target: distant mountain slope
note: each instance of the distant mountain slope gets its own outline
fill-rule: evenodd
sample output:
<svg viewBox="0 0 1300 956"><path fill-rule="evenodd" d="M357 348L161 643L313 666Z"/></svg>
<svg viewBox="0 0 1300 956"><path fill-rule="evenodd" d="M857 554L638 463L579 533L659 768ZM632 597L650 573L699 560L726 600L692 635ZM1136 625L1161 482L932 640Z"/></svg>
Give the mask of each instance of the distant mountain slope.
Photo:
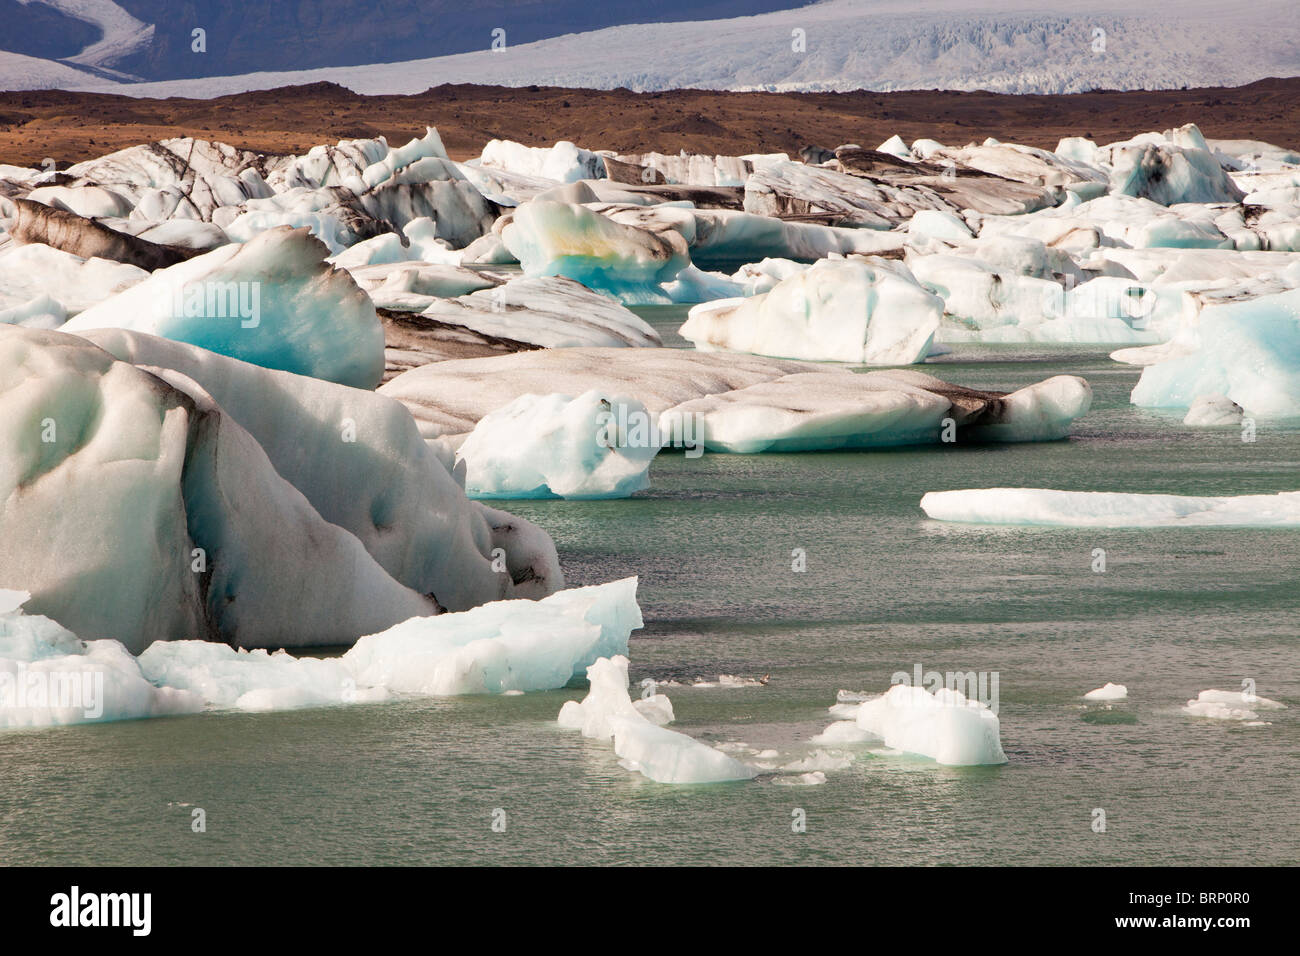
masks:
<svg viewBox="0 0 1300 956"><path fill-rule="evenodd" d="M723 20L625 25L520 44L530 17L552 12L551 29L558 29L577 8L570 0L545 4L527 0L501 14L509 45L503 51L489 51L483 25L491 22L498 0L437 20L441 32L411 29L412 36L454 34L474 23L482 42L471 52L400 62L378 62L373 47L394 28L354 14L341 50L336 23L298 24L303 36L333 51L330 56L365 57L368 64L295 71L293 43L282 58L262 52L252 60L231 54L214 55L217 31L209 31L209 77L117 88L92 80L81 87L148 96L213 96L292 84L331 81L362 93L415 93L438 84L461 82L514 86L543 85L646 91L672 88L802 90L982 89L1015 93L1242 85L1267 76L1300 76L1300 29L1295 0L1253 0L1247 5L1219 0L1061 0L830 0L810 6ZM171 16L150 50L160 49L187 20ZM322 14L335 6L328 0L287 6ZM274 63L276 70L241 74L230 65L255 62L255 67ZM685 4L676 0L657 4L658 15L680 14ZM112 63L113 68L140 73L137 54ZM118 0L133 8L154 5L161 17L163 0ZM282 9L262 11L272 20L267 36L275 36ZM407 11L415 4L377 0L375 6ZM104 0L57 0L63 4L108 2ZM15 80L0 75L0 86L14 87Z"/></svg>
<svg viewBox="0 0 1300 956"><path fill-rule="evenodd" d="M797 7L801 0L604 0L598 4L587 0L278 0L272 3L219 0L0 0L0 51L56 58L152 80L240 74L269 68L287 70L383 63L488 49L495 28L505 29L507 42L517 44L620 24L656 21L698 20ZM204 29L206 52L193 52L192 30Z"/></svg>

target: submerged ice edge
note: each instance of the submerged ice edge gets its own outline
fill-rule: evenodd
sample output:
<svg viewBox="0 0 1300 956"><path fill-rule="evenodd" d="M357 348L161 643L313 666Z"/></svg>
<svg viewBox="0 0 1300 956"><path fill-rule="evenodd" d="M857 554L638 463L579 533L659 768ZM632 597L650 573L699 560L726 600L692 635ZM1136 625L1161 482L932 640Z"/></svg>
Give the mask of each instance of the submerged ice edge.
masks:
<svg viewBox="0 0 1300 956"><path fill-rule="evenodd" d="M136 658L116 640L83 641L53 620L21 611L22 592L0 591L0 607L13 606L0 614L0 728L33 727L128 719L217 710L272 711L377 701L393 697L513 693L561 688L601 656L626 653L629 635L644 624L636 600L636 577L562 591L538 601L518 600L494 602L467 611L412 619L361 640L337 658L294 657L285 651L237 650L220 643L189 640L154 643Z"/></svg>
<svg viewBox="0 0 1300 956"><path fill-rule="evenodd" d="M948 522L1001 525L1122 528L1200 526L1247 527L1300 527L1300 490L1266 495L1205 497L1159 494L1067 491L1033 488L993 488L929 492L922 497L919 505L929 518Z"/></svg>

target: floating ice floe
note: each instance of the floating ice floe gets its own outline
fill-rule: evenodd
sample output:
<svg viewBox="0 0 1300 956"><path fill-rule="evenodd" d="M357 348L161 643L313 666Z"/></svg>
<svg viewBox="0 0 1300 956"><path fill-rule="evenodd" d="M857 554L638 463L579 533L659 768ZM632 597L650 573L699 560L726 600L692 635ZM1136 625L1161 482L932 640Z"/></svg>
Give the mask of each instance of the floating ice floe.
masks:
<svg viewBox="0 0 1300 956"><path fill-rule="evenodd" d="M1083 694L1084 699L1090 701L1113 701L1127 699L1128 691L1125 685L1108 682L1103 686Z"/></svg>
<svg viewBox="0 0 1300 956"><path fill-rule="evenodd" d="M1256 721L1259 717L1258 711L1286 709L1286 705L1273 700L1242 691L1234 692L1211 689L1200 692L1197 697L1188 701L1182 712L1190 716L1227 720Z"/></svg>
<svg viewBox="0 0 1300 956"><path fill-rule="evenodd" d="M659 431L670 436L691 432L706 450L738 453L779 452L878 447L964 440L989 441L1041 441L1065 437L1073 420L1088 411L1092 391L1082 379L1061 375L1008 394L965 389L910 369L845 375L835 372L799 373L682 403L662 413Z"/></svg>
<svg viewBox="0 0 1300 956"><path fill-rule="evenodd" d="M812 741L819 744L850 744L880 740L888 749L931 758L940 764L954 766L1001 764L1007 762L1000 740L1000 723L996 714L983 702L969 699L958 689L940 687L933 694L923 687L898 684L884 694L858 703L841 703L832 709L840 719Z"/></svg>
<svg viewBox="0 0 1300 956"><path fill-rule="evenodd" d="M746 298L721 300L695 306L679 332L699 348L731 350L794 359L839 361L880 365L904 365L922 361L927 355L943 311L943 301L920 286L902 264L870 260L824 260L777 283L770 291Z"/></svg>
<svg viewBox="0 0 1300 956"><path fill-rule="evenodd" d="M1066 491L1028 488L992 488L931 492L923 496L920 506L930 518L946 521L989 524L1089 527L1227 526L1250 527L1288 527L1300 525L1300 492L1228 497L1197 497L1172 495Z"/></svg>
<svg viewBox="0 0 1300 956"><path fill-rule="evenodd" d="M227 245L174 266L154 272L148 279L82 312L62 328L72 333L97 328L122 328L159 335L270 368L297 373L361 388L374 388L383 375L383 331L370 301L345 272L325 264L326 248L305 230L275 229L244 244Z"/></svg>
<svg viewBox="0 0 1300 956"><path fill-rule="evenodd" d="M396 696L441 696L509 693L560 688L598 659L626 652L629 633L643 624L635 598L635 577L602 585L559 592L539 601L499 601L460 613L414 618L360 640L341 657L301 658L282 652L236 650L224 644L192 640L155 643L135 658L118 640L83 641L52 620L14 608L0 611L0 727L33 726L125 719L212 710L270 711L377 701ZM654 719L671 719L671 707L660 704L647 709Z"/></svg>
<svg viewBox="0 0 1300 956"><path fill-rule="evenodd" d="M626 497L649 486L648 470L662 443L652 431L653 421L640 401L592 390L577 397L562 394L524 395L483 417L458 449L458 457L465 465L465 489L470 498L563 498L570 499Z"/></svg>
<svg viewBox="0 0 1300 956"><path fill-rule="evenodd" d="M582 701L567 701L560 710L558 721L561 726L578 730L586 737L612 741L614 750L624 767L659 783L674 784L712 783L753 779L758 771L709 746L683 734L661 727L646 711L656 714L657 709L643 701L633 702L628 693L628 659L620 653L593 662L586 670L591 689Z"/></svg>

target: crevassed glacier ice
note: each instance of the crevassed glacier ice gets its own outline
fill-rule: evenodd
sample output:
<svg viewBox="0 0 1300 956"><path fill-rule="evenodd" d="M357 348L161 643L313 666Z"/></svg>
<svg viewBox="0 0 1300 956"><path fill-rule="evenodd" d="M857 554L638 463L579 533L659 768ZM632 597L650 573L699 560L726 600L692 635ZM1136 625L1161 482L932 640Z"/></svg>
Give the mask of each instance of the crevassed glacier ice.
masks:
<svg viewBox="0 0 1300 956"><path fill-rule="evenodd" d="M97 328L124 328L162 336L270 368L293 372L361 388L375 388L384 371L383 331L370 301L346 272L325 264L326 248L305 231L280 228L261 234L245 244L231 244L150 275L147 280L82 312L62 328L72 333Z"/></svg>
<svg viewBox="0 0 1300 956"><path fill-rule="evenodd" d="M753 779L758 771L688 736L659 726L628 695L628 658L617 653L593 662L586 670L591 689L582 701L567 701L560 711L558 721L561 726L578 730L588 738L612 740L614 749L623 766L657 782L669 784L692 784L726 782Z"/></svg>
<svg viewBox="0 0 1300 956"><path fill-rule="evenodd" d="M947 521L990 524L1092 527L1216 526L1287 527L1300 525L1300 492L1230 497L1197 497L1172 495L1066 491L1029 488L992 488L931 492L923 496L920 506L930 518Z"/></svg>
<svg viewBox="0 0 1300 956"><path fill-rule="evenodd" d="M648 467L662 445L646 407L636 399L593 390L576 397L560 394L524 395L483 417L458 449L457 456L465 465L465 491L471 498L551 498L581 499L626 497L649 486Z"/></svg>

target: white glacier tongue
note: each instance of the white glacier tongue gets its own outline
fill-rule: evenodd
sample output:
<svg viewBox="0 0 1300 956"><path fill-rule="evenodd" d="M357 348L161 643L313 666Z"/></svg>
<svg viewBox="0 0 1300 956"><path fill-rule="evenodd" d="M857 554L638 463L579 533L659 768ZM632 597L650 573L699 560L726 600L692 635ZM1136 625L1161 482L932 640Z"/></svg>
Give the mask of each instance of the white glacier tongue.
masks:
<svg viewBox="0 0 1300 956"><path fill-rule="evenodd" d="M370 301L345 272L325 264L326 248L304 230L280 228L259 235L246 244L230 244L171 267L154 272L148 279L82 312L63 326L63 331L76 332L100 328L122 328L159 335L270 368L303 374L360 388L374 388L381 380L384 371L383 330Z"/></svg>
<svg viewBox="0 0 1300 956"><path fill-rule="evenodd" d="M695 784L747 780L756 776L758 771L691 737L659 726L657 720L663 709L643 701L633 702L628 693L628 659L620 653L595 661L586 670L591 689L582 701L567 701L560 710L558 721L561 726L578 730L588 738L612 740L615 752L625 767L659 783L672 784Z"/></svg>
<svg viewBox="0 0 1300 956"><path fill-rule="evenodd" d="M811 267L777 283L770 291L747 298L721 300L695 306L679 333L700 348L716 348L794 359L838 361L879 365L908 365L925 359L943 313L943 301L920 286L905 266L879 259L867 260L821 260Z"/></svg>
<svg viewBox="0 0 1300 956"><path fill-rule="evenodd" d="M993 488L931 492L921 498L921 508L933 519L967 523L1088 527L1224 526L1255 527L1300 527L1300 492L1230 497L1197 497L1172 495L1066 491L1028 488Z"/></svg>
<svg viewBox="0 0 1300 956"><path fill-rule="evenodd" d="M582 499L626 497L649 486L649 465L661 447L656 425L643 404L635 399L591 390L575 398L564 394L524 395L483 417L456 452L465 465L465 489L470 498L550 498Z"/></svg>
<svg viewBox="0 0 1300 956"><path fill-rule="evenodd" d="M813 742L849 744L866 742L877 737L888 748L910 754L928 757L943 765L958 766L1002 764L1008 762L1000 742L1000 722L994 711L981 701L967 698L961 691L950 687L940 687L933 693L920 686L897 684L884 694L856 704L839 704L831 709L841 720L832 724Z"/></svg>
<svg viewBox="0 0 1300 956"><path fill-rule="evenodd" d="M375 701L394 696L443 696L543 690L561 688L599 658L626 652L630 632L643 625L636 599L635 577L606 584L560 592L540 601L500 601L465 612L415 618L361 639L340 658L297 658L283 651L237 650L223 644L200 641L157 642L135 658L115 640L83 642L56 622L16 609L0 612L0 727L35 726L192 713L206 709L279 710Z"/></svg>

